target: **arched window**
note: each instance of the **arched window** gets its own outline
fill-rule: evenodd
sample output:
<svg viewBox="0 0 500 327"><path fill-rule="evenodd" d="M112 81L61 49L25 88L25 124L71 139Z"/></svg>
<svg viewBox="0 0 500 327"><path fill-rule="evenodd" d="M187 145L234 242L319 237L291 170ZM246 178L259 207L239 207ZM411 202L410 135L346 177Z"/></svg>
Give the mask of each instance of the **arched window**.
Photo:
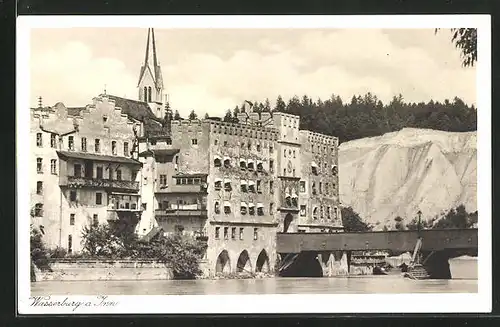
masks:
<svg viewBox="0 0 500 327"><path fill-rule="evenodd" d="M214 205L214 210L215 214L219 214L220 212L220 204L217 200Z"/></svg>
<svg viewBox="0 0 500 327"><path fill-rule="evenodd" d="M215 156L214 162L214 166L216 167L220 167L221 165L221 158L217 156Z"/></svg>
<svg viewBox="0 0 500 327"><path fill-rule="evenodd" d="M317 219L318 217L318 207L314 207L313 212L313 219Z"/></svg>
<svg viewBox="0 0 500 327"><path fill-rule="evenodd" d="M144 88L144 102L147 102L148 96L148 90L146 86Z"/></svg>
<svg viewBox="0 0 500 327"><path fill-rule="evenodd" d="M148 87L148 102L151 102L151 98L152 88L150 87Z"/></svg>

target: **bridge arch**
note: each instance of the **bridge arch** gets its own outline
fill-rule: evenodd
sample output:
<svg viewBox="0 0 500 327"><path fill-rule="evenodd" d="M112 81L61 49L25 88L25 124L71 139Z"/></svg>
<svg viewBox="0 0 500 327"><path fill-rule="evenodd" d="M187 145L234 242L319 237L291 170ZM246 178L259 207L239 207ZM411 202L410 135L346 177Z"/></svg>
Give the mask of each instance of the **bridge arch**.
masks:
<svg viewBox="0 0 500 327"><path fill-rule="evenodd" d="M219 255L217 258L216 263L216 273L230 273L231 271L231 264L229 255L227 251L228 250L223 250Z"/></svg>
<svg viewBox="0 0 500 327"><path fill-rule="evenodd" d="M252 272L252 265L250 260L249 255L247 250L243 250L240 254L238 258L237 263L236 272Z"/></svg>
<svg viewBox="0 0 500 327"><path fill-rule="evenodd" d="M259 254L256 261L256 272L269 272L270 270L269 258L267 253L265 249L263 249Z"/></svg>

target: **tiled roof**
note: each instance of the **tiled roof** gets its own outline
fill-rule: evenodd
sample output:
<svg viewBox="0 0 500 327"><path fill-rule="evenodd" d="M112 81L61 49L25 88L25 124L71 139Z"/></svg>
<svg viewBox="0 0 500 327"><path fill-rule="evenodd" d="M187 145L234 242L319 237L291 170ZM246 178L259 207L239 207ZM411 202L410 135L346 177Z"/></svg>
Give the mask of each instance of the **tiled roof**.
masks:
<svg viewBox="0 0 500 327"><path fill-rule="evenodd" d="M82 152L62 151L57 151L57 155L68 158L83 159L83 160L87 159L91 160L102 161L122 163L141 165L141 163L134 159L125 157L115 156L101 155L89 153Z"/></svg>
<svg viewBox="0 0 500 327"><path fill-rule="evenodd" d="M110 99L114 100L116 106L122 108L122 113L126 114L131 117L144 123L145 132L149 134L159 134L163 133L164 129L161 120L157 118L151 110L149 106L146 102L119 97L112 95L106 95Z"/></svg>

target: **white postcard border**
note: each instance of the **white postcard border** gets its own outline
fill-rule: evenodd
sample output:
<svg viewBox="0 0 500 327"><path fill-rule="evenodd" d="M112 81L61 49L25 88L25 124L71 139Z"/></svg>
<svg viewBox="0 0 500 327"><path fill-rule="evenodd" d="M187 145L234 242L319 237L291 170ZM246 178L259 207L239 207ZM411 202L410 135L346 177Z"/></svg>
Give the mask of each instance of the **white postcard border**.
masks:
<svg viewBox="0 0 500 327"><path fill-rule="evenodd" d="M492 303L491 202L491 22L490 15L367 15L363 16L121 16L20 16L17 21L17 43L16 56L17 80L16 84L17 170L17 240L18 312L22 314L54 314L87 313L92 314L175 313L369 313L426 312L430 313L451 312L490 312ZM478 200L479 221L478 294L342 294L320 295L312 294L262 295L108 296L105 301L118 302L113 306L102 305L97 296L51 296L49 302L59 301L60 305L48 306L33 306L33 301L30 297L30 283L21 281L30 281L29 242L29 183L27 175L30 151L29 133L30 55L30 29L36 28L104 27L153 27L160 28L437 28L478 27L478 60L477 64L478 150Z"/></svg>

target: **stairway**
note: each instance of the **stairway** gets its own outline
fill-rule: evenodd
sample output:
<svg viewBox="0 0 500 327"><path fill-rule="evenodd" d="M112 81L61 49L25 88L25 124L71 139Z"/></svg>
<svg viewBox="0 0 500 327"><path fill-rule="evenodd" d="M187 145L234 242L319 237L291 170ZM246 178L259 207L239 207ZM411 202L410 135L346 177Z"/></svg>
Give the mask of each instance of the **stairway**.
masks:
<svg viewBox="0 0 500 327"><path fill-rule="evenodd" d="M424 266L420 264L415 264L417 265L411 266L409 267L408 271L405 275L405 277L407 277L411 279L418 280L429 279L430 277L429 273L428 272Z"/></svg>

